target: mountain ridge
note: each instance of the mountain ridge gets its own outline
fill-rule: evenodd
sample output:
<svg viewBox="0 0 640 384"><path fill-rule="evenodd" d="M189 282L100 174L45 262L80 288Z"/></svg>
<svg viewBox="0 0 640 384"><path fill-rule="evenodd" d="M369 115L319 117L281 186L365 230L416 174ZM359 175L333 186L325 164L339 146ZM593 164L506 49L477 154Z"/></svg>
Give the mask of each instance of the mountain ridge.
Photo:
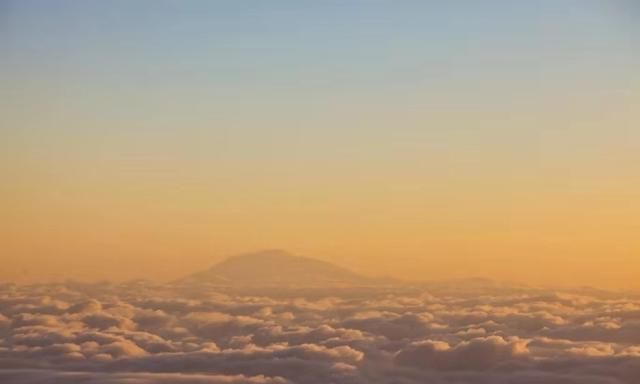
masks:
<svg viewBox="0 0 640 384"><path fill-rule="evenodd" d="M278 249L271 249L254 252L245 253L229 257L206 270L188 276L182 280L204 282L224 286L237 286L244 287L248 286L307 287L374 286L385 284L389 280L365 276L330 262L292 254L286 251Z"/></svg>

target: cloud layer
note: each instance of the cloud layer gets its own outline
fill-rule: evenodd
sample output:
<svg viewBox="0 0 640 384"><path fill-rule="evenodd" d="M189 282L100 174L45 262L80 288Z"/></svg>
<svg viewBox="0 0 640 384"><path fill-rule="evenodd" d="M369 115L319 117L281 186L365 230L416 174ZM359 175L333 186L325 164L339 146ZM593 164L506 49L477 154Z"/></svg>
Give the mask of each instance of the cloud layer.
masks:
<svg viewBox="0 0 640 384"><path fill-rule="evenodd" d="M123 284L84 284L72 283L23 286L7 284L0 286L0 382L7 383L279 383L412 383L633 384L640 380L640 297L591 291L562 292L505 288L475 289L418 287L340 290L329 293L296 291L258 292L221 291L203 283L184 285L166 285L138 282Z"/></svg>

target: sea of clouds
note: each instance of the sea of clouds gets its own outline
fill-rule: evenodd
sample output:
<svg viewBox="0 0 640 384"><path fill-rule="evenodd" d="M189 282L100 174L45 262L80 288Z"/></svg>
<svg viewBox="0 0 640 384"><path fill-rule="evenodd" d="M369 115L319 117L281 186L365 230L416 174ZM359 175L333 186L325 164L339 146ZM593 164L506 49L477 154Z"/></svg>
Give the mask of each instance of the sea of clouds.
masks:
<svg viewBox="0 0 640 384"><path fill-rule="evenodd" d="M199 284L162 284L143 282L116 284L84 284L71 282L35 285L0 285L0 383L275 383L324 383L589 384L640 384L640 296L593 291L559 291L532 289L434 289L415 287L321 291L236 292Z"/></svg>

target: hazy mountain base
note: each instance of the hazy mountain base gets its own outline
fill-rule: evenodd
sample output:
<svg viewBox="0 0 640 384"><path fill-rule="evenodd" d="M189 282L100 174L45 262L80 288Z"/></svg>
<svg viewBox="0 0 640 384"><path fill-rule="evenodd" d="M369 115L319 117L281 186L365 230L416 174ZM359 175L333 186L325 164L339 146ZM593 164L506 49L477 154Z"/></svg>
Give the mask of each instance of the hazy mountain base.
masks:
<svg viewBox="0 0 640 384"><path fill-rule="evenodd" d="M520 284L498 282L483 278L474 278L440 281L405 281L388 277L371 277L362 275L328 262L306 257L296 256L283 250L273 249L243 254L231 257L204 271L198 272L175 281L173 285L188 294L196 294L205 286L210 290L235 294L252 295L265 295L283 297L299 296L310 297L337 296L361 297L373 294L413 294L426 291L442 295L474 295L478 293L503 295L507 293L513 294L517 293L534 292L536 288ZM573 293L602 297L609 295L607 291L587 287L564 289Z"/></svg>
<svg viewBox="0 0 640 384"><path fill-rule="evenodd" d="M243 254L231 257L215 265L208 270L196 273L178 281L185 283L191 282L202 283L207 283L213 286L243 288L251 287L284 289L293 288L338 288L369 287L391 285L397 282L391 279L381 279L364 276L331 263L311 258L293 255L283 250L266 250L257 252Z"/></svg>
<svg viewBox="0 0 640 384"><path fill-rule="evenodd" d="M0 382L11 383L293 383L550 383L554 384L636 383L640 373L640 299L620 294L583 294L515 288L474 280L465 289L464 282L434 285L432 291L418 285L335 287L330 290L311 288L256 292L258 288L227 287L225 292L208 282L185 281L168 284L137 282L121 284L47 284L26 286L8 285L0 286ZM243 289L255 290L252 294L243 293Z"/></svg>

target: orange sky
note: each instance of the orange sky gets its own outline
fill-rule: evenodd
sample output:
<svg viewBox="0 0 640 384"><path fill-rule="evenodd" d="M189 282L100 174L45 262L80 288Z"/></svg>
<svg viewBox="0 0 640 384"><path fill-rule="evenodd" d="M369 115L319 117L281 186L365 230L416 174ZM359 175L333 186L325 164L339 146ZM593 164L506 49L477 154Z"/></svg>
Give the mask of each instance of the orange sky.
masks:
<svg viewBox="0 0 640 384"><path fill-rule="evenodd" d="M8 26L0 38L9 58L0 71L6 82L0 114L0 242L0 280L174 278L195 271L235 253L274 247L329 260L368 274L385 274L411 279L441 279L477 276L539 284L640 288L640 124L637 31L618 8L589 6L574 12L561 5L529 9L515 5L493 10L439 6L427 11L434 23L421 22L415 15L426 10L377 5L366 9L296 8L303 23L290 23L285 15L262 9L209 9L177 14L160 6L150 17L141 9L129 9L116 29L101 28L118 12L117 6L80 5L76 8L36 9L17 3L8 11Z"/></svg>

